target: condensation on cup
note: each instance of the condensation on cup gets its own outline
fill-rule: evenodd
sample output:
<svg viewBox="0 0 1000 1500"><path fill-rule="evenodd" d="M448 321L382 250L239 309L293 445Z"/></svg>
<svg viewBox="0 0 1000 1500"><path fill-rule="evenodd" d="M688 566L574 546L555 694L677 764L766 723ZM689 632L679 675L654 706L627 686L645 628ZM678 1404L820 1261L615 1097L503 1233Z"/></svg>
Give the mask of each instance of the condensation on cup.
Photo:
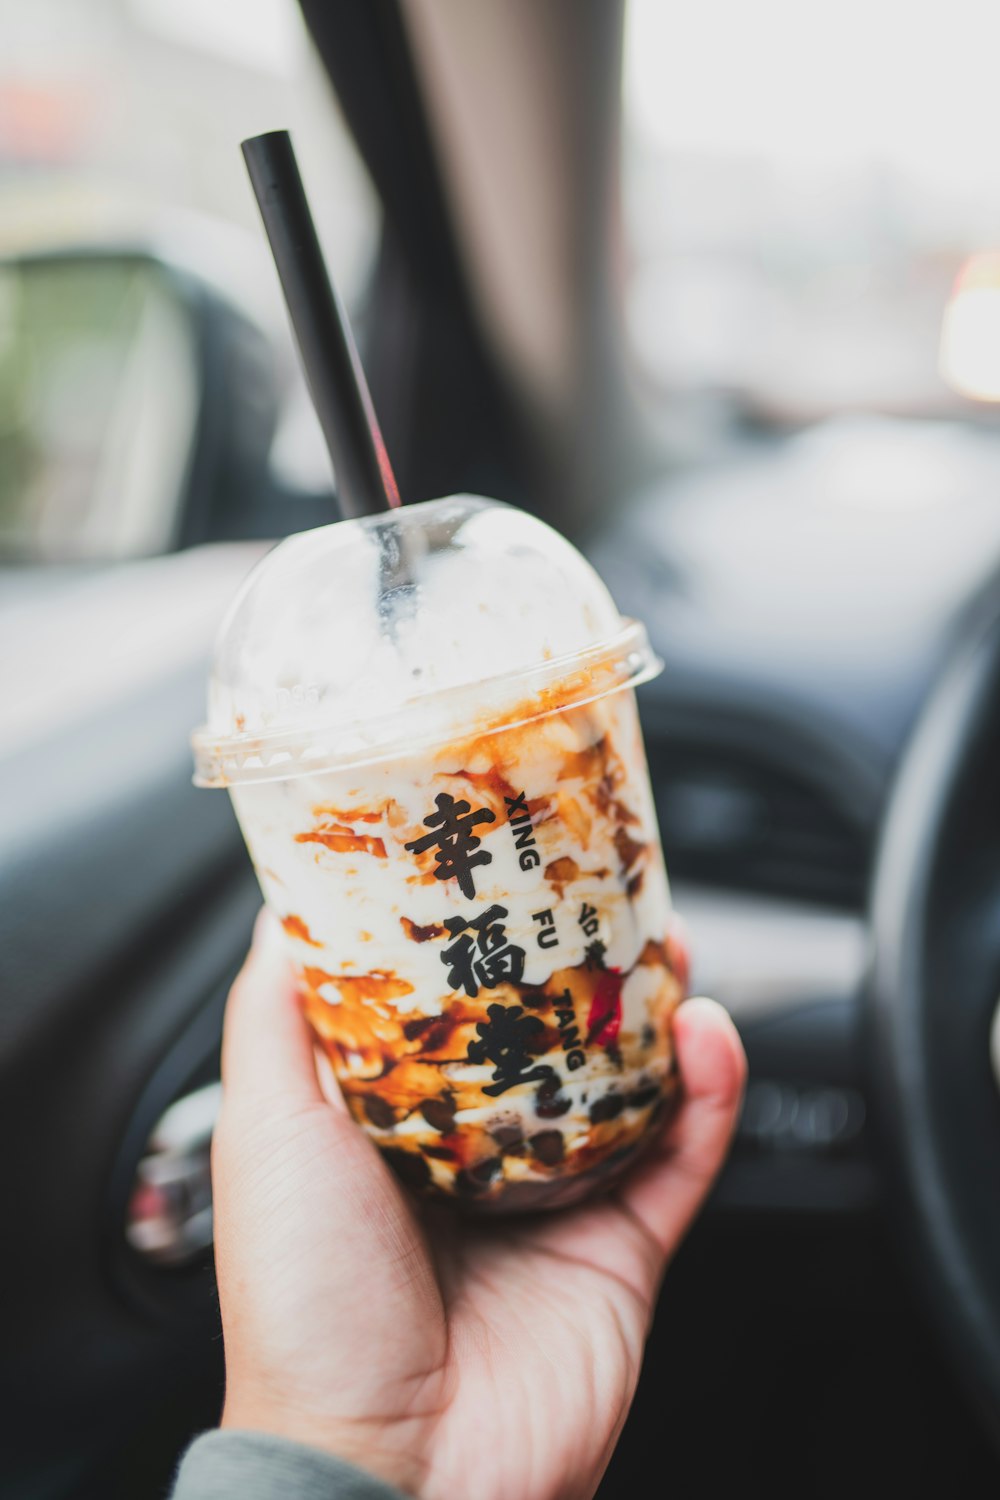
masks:
<svg viewBox="0 0 1000 1500"><path fill-rule="evenodd" d="M623 619L590 564L552 529L514 508L476 498L454 497L318 529L283 541L249 576L220 630L210 687L208 723L194 736L198 784L228 787L267 903L282 923L310 1023L356 1118L407 1186L484 1209L530 1209L566 1204L614 1180L660 1123L677 1088L670 1019L685 990L684 956L670 934L670 902L633 689L661 669L641 625Z"/></svg>

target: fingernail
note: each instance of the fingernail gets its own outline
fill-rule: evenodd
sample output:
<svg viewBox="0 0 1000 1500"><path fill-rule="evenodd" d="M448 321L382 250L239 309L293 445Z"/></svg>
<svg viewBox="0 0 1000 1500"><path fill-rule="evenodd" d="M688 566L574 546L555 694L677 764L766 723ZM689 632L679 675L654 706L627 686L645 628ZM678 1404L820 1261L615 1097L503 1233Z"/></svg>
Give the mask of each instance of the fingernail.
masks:
<svg viewBox="0 0 1000 1500"><path fill-rule="evenodd" d="M690 1013L693 1009L702 1010L709 1006L713 1010L724 1009L716 999L702 994L697 994L691 996L683 1002L685 1009Z"/></svg>
<svg viewBox="0 0 1000 1500"><path fill-rule="evenodd" d="M728 1019L728 1012L715 1000L703 995L695 995L682 1001L677 1013L680 1017L682 1013L685 1024L694 1021L696 1025L705 1024L717 1026L724 1015Z"/></svg>

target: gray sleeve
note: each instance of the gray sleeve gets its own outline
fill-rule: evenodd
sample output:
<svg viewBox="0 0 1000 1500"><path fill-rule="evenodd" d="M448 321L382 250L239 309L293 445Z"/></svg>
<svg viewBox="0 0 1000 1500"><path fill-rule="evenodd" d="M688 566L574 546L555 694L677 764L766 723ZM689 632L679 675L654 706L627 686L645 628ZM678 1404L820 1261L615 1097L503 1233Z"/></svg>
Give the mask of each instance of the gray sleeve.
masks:
<svg viewBox="0 0 1000 1500"><path fill-rule="evenodd" d="M340 1459L310 1447L267 1434L226 1430L208 1432L195 1439L182 1458L170 1500L406 1500L400 1491Z"/></svg>

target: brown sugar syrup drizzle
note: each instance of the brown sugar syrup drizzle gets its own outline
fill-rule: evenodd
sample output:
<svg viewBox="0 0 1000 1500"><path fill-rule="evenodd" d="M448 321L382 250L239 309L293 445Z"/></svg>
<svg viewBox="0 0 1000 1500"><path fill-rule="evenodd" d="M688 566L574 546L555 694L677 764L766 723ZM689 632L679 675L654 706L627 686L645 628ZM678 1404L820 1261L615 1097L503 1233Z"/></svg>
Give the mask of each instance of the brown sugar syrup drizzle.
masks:
<svg viewBox="0 0 1000 1500"><path fill-rule="evenodd" d="M608 1089L591 1102L587 1135L566 1158L563 1136L554 1123L571 1108L554 1069L535 1089L534 1111L540 1128L526 1138L500 1097L484 1096L482 1081L471 1083L444 1073L446 1066L469 1063L468 1053L493 1003L519 1007L542 1022L529 1047L531 1064L543 1066L562 1055L562 1035L554 1013L571 1001L579 1034L585 1039L599 987L610 971L586 962L554 971L542 986L505 983L471 998L450 993L438 1015L399 1015L392 1003L413 993L414 986L391 971L377 969L365 975L337 975L311 964L299 968L305 1013L340 1082L350 1109L358 1120L386 1132L418 1112L429 1129L390 1137L394 1156L429 1157L465 1176L479 1171L482 1190L500 1186L501 1156L529 1156L534 1170L583 1173L637 1141L676 1083L668 1021L684 990L671 943L648 941L629 974L644 966L662 971L653 1005L657 1025L644 1027L640 1057L626 1070L641 1081L628 1092L614 1088L638 1039L616 1038L606 1047ZM641 889L647 845L631 834L640 821L622 798L626 771L590 705L562 710L579 743L582 728L594 730L593 742L583 749L560 750L556 793L526 802L536 831L555 817L586 851L597 818L613 822L618 867L615 876L630 901ZM497 816L496 829L505 823L506 798L516 798L515 767L534 753L540 731L538 722L522 723L523 709L511 711L512 727L494 726L445 752L452 765L487 765L487 770L440 771L439 775L464 781ZM410 826L404 809L390 798L377 808L316 806L317 826L296 836L297 843L319 843L332 852L386 857L384 838L357 832L353 824L387 823L400 844L416 839L424 830ZM588 876L608 879L607 868L584 870L571 855L550 862L542 872L559 899L572 882ZM420 925L401 916L403 930L413 942L437 941L447 935L442 924ZM491 1107L489 1122L455 1128L456 1111ZM655 1051L667 1061L667 1077L641 1079L641 1069ZM434 883L433 854L417 856L418 871L410 883ZM405 1162L411 1179L424 1185L425 1161ZM333 988L340 998L332 1003L321 991ZM566 785L575 781L584 783L575 796Z"/></svg>

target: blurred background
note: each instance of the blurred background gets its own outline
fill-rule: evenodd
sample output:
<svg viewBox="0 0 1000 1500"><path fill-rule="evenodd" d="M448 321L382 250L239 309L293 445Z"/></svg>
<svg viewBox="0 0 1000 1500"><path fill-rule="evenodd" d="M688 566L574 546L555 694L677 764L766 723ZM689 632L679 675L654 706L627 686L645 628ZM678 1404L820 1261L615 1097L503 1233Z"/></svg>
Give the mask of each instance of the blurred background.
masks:
<svg viewBox="0 0 1000 1500"><path fill-rule="evenodd" d="M621 304L627 375L665 457L675 465L718 456L721 443L859 414L992 422L978 399L1000 395L994 332L1000 318L1000 264L988 254L1000 241L999 207L992 185L990 49L980 44L975 0L918 11L891 0L828 11L771 0L747 8L722 0L687 8L630 0L624 34L620 204L613 292ZM236 143L280 119L293 130L324 243L346 302L362 323L379 253L383 211L296 6L282 0L166 4L166 0L43 0L29 8L5 5L0 135L0 248L6 256L82 246L147 248L204 277L267 330L283 392L269 460L295 488L322 488L326 461L300 382ZM47 286L21 290L14 269L4 275L0 400L0 526L6 555L56 558L158 551L174 538L166 514L112 517L112 496L94 494L97 472L125 463L122 404L142 402L132 379L166 342L177 370L175 423L184 424L184 335L132 267L115 274L95 268L91 325L66 330L67 309ZM551 403L559 355L516 307L499 270L487 263L477 274L487 317L507 316L506 352ZM128 368L128 399L114 384Z"/></svg>
<svg viewBox="0 0 1000 1500"><path fill-rule="evenodd" d="M188 735L201 716L212 633L235 588L272 538L335 518L335 483L300 372L238 145L246 135L290 128L331 270L349 309L405 500L472 489L523 505L564 530L592 556L624 610L644 620L668 670L641 696L667 863L694 948L694 983L730 1006L750 1054L751 1080L735 1152L706 1216L669 1277L638 1402L601 1496L645 1494L668 1446L670 1480L759 1494L840 1495L858 1485L977 1493L996 1482L998 1466L966 1388L972 1363L896 1204L909 1191L884 1144L895 1066L873 1040L872 954L881 951L871 898L898 773L952 663L994 602L1000 557L1000 239L993 23L976 1L842 0L838 7L763 0L129 0L0 0L0 1018L0 1128L14 1144L9 1191L18 1219L0 1254L7 1336L0 1383L13 1434L0 1459L0 1495L158 1495L187 1436L216 1418L221 1387L208 1172L222 1006L259 899L226 798L192 789ZM969 1201L991 1201L997 1107L987 1045L1000 978L1000 943L989 937L968 980L945 997L968 1021L946 1081L981 1110L954 1159L976 1166ZM1000 831L985 793L955 869L991 869Z"/></svg>
<svg viewBox="0 0 1000 1500"><path fill-rule="evenodd" d="M281 383L280 417L266 459L309 488L329 485L322 444L298 374L257 213L238 152L239 140L283 120L294 132L306 176L332 185L316 204L317 219L346 300L357 309L370 280L380 231L378 204L311 46L298 8L278 0L251 0L249 7L107 0L24 9L10 4L3 15L5 44L0 116L2 250L8 257L40 251L153 251L235 304L268 334L267 367L257 378ZM3 278L0 544L9 556L35 560L143 555L170 548L178 538L177 495L183 472L175 472L163 495L129 501L125 481L108 486L107 472L166 465L180 470L196 416L192 394L199 381L192 333L162 290L163 271L121 259L67 272L59 266L25 279L12 267ZM147 401L172 408L165 414L133 436ZM129 456L134 441L154 451Z"/></svg>
<svg viewBox="0 0 1000 1500"><path fill-rule="evenodd" d="M891 0L826 9L767 0L744 8L721 1L680 9L640 0L629 9L625 65L627 242L630 254L627 310L630 336L640 366L664 396L715 397L717 407L792 427L848 411L917 417L973 414L964 394L991 394L974 365L977 349L962 346L941 368L941 325L967 257L998 244L998 203L991 187L989 76L976 5L906 7Z"/></svg>

